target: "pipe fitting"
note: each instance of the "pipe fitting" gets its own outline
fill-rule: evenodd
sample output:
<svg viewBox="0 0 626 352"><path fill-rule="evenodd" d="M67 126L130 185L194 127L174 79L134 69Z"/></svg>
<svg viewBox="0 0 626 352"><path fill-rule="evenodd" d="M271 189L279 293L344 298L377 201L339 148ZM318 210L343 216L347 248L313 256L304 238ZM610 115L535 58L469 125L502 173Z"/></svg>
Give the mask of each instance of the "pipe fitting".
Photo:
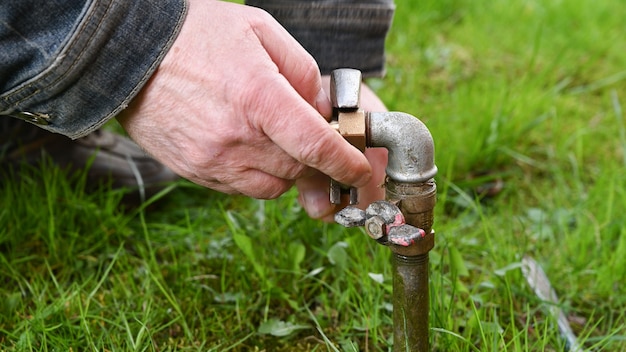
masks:
<svg viewBox="0 0 626 352"><path fill-rule="evenodd" d="M433 230L429 233L422 233L419 240L413 241L409 246L405 246L399 243L390 242L388 246L394 254L406 257L410 257L423 255L427 255L434 247L435 234Z"/></svg>
<svg viewBox="0 0 626 352"><path fill-rule="evenodd" d="M427 234L431 232L434 221L434 210L436 203L436 184L434 179L430 179L425 182L419 183L411 183L397 182L388 177L385 183L386 198L391 201L397 204L405 218L407 223L417 227L423 229Z"/></svg>
<svg viewBox="0 0 626 352"><path fill-rule="evenodd" d="M432 229L434 209L436 201L436 186L434 179L437 169L434 163L434 144L430 132L421 121L409 114L395 112L369 113L366 121L367 131L367 145L371 147L385 147L388 151L387 178L385 182L386 200L398 206L405 219L406 223L421 231L419 240L413 233L408 239L414 239L407 247L403 241L389 241L388 245L393 254L394 262L393 293L394 351L429 351L429 305L428 262L429 252L434 246L435 234Z"/></svg>
<svg viewBox="0 0 626 352"><path fill-rule="evenodd" d="M370 112L366 118L366 143L368 147L384 147L388 149L388 164L386 170L388 177L397 182L416 183L422 183L434 177L438 171L434 161L434 143L430 131L419 119L409 114L398 112Z"/></svg>
<svg viewBox="0 0 626 352"><path fill-rule="evenodd" d="M337 223L347 226L365 226L366 233L378 242L389 247L393 254L394 275L393 280L393 291L394 351L429 351L429 311L428 262L429 252L434 246L433 216L436 199L436 185L434 180L437 170L434 161L434 143L429 130L420 120L409 114L398 112L366 112L362 114L359 107L360 72L349 69L341 69L333 72L331 79L331 98L336 119L335 128L354 145L362 151L364 134L366 147L382 147L388 150L387 178L385 182L386 193L385 200L371 203L364 212L355 207L346 208L334 215ZM338 183L331 181L331 202L339 205L342 187Z"/></svg>

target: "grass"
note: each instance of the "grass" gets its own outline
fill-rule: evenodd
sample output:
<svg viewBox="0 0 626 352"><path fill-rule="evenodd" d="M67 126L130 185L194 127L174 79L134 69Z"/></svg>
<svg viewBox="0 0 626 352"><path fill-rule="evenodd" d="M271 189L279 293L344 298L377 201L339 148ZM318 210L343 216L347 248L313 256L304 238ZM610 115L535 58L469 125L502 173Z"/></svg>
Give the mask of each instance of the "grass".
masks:
<svg viewBox="0 0 626 352"><path fill-rule="evenodd" d="M626 103L626 52L623 48L625 2L512 0L474 1L462 0L400 0L388 42L388 73L384 79L369 81L390 109L412 113L422 119L434 135L438 168L437 245L431 253L431 346L438 351L558 351L566 348L553 319L547 314L548 305L536 297L519 270L522 256L531 255L543 266L581 343L589 350L616 351L626 350L626 236L622 236L626 227L626 125L623 107ZM272 202L221 195L180 181L143 208L125 210L119 206L123 194L105 188L85 193L83 175L69 175L49 164L40 169L23 168L18 177L3 177L0 188L0 350L212 351L389 351L392 345L390 252L372 242L360 231L309 220L298 205L293 191ZM501 181L504 189L493 197L478 197L477 190Z"/></svg>

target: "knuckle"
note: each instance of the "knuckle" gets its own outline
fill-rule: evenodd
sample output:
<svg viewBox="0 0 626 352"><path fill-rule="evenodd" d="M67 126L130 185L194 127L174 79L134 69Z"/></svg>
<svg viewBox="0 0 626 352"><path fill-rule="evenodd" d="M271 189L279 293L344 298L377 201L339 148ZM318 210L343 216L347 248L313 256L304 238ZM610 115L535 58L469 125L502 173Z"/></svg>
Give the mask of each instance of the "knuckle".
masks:
<svg viewBox="0 0 626 352"><path fill-rule="evenodd" d="M303 67L298 71L302 73L301 82L316 82L320 79L320 74L318 66L314 58L310 55L306 55L304 59L299 62ZM312 87L316 93L321 87ZM321 79L318 83L321 84Z"/></svg>
<svg viewBox="0 0 626 352"><path fill-rule="evenodd" d="M333 160L333 155L332 151L327 148L332 142L332 135L328 134L322 135L311 143L308 144L303 147L298 155L298 159L305 164L310 166L314 168L318 168L326 160Z"/></svg>
<svg viewBox="0 0 626 352"><path fill-rule="evenodd" d="M274 179L273 181L265 182L259 187L253 187L248 195L258 199L264 199L268 200L277 198L289 190L293 185L293 181L286 180L282 179Z"/></svg>
<svg viewBox="0 0 626 352"><path fill-rule="evenodd" d="M246 117L245 122L248 124L249 130L262 134L270 134L279 133L285 129L289 117L284 115L284 112L281 113L281 102L277 100L277 96L271 93L276 91L268 88L274 84L270 77L262 81L259 79L244 88L242 96L243 108L242 114Z"/></svg>
<svg viewBox="0 0 626 352"><path fill-rule="evenodd" d="M226 152L226 148L218 146L211 148L210 154L204 150L194 149L188 151L185 156L187 167L192 170L199 175L204 175L210 172L209 170L213 169L213 165L216 160L222 159Z"/></svg>
<svg viewBox="0 0 626 352"><path fill-rule="evenodd" d="M282 173L284 178L290 180L295 180L300 178L309 173L310 168L304 164L294 161L284 167L284 171Z"/></svg>
<svg viewBox="0 0 626 352"><path fill-rule="evenodd" d="M267 11L259 7L247 7L247 12L248 10L251 15L248 21L254 26L263 26L267 21L269 19L275 20Z"/></svg>
<svg viewBox="0 0 626 352"><path fill-rule="evenodd" d="M239 93L240 98L243 106L244 111L254 111L260 107L265 106L264 101L265 100L263 94L266 90L268 85L265 77L259 75L254 79L252 79L241 87L238 87Z"/></svg>

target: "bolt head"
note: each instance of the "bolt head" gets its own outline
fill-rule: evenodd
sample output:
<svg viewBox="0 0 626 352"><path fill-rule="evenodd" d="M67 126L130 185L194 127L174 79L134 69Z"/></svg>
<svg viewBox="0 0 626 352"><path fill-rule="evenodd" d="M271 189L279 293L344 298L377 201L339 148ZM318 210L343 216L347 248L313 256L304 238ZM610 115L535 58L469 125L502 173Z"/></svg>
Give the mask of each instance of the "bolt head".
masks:
<svg viewBox="0 0 626 352"><path fill-rule="evenodd" d="M368 235L373 239L378 240L386 235L386 224L384 219L380 216L375 215L369 218L365 222L365 229Z"/></svg>

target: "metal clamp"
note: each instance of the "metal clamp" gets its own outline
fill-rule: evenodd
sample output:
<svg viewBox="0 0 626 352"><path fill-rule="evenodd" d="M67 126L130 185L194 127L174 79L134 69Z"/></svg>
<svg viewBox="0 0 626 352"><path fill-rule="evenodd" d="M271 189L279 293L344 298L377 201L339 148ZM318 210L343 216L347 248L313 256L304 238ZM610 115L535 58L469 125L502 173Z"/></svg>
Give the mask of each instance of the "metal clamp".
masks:
<svg viewBox="0 0 626 352"><path fill-rule="evenodd" d="M331 123L343 137L360 151L364 152L366 147L366 139L365 135L366 131L365 119L366 113L359 108L359 104L361 80L361 71L353 69L336 69L331 74L331 100L333 108L333 119ZM330 189L330 202L333 204L341 204L341 198L342 194L349 194L349 204L353 205L358 203L358 192L356 188L346 186L334 180L331 180Z"/></svg>

